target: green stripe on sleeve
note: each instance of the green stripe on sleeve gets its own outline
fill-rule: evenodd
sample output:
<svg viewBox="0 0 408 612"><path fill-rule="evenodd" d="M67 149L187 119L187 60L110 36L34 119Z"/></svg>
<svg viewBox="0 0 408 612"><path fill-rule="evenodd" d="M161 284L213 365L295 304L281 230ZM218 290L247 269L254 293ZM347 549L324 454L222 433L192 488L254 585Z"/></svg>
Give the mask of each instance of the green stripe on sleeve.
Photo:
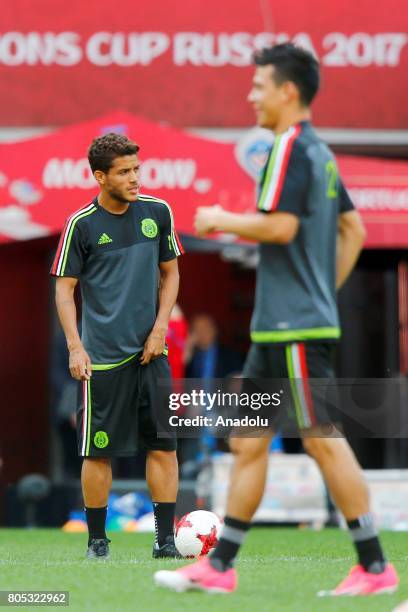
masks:
<svg viewBox="0 0 408 612"><path fill-rule="evenodd" d="M174 234L174 219L173 214L171 208L167 203L165 200L161 201L165 204L168 210L170 218L171 234L171 239L173 246L174 251L176 255L180 255L182 253L181 252Z"/></svg>
<svg viewBox="0 0 408 612"><path fill-rule="evenodd" d="M62 276L64 275L67 259L73 232L77 222L78 221L83 218L91 214L96 211L96 207L93 208L93 209L78 216L73 222L70 229L67 241L64 252L64 257L60 275Z"/></svg>
<svg viewBox="0 0 408 612"><path fill-rule="evenodd" d="M277 136L273 146L271 157L269 161L266 176L262 187L262 191L258 205L258 209L263 209L267 192L271 179L276 159L278 150L281 142L281 136Z"/></svg>

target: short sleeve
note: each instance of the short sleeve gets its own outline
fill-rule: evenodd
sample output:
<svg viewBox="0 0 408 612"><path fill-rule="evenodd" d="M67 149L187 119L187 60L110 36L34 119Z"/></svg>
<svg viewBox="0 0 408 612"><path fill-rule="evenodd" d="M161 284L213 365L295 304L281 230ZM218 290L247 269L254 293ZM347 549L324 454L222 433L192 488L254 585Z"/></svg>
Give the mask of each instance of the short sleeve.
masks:
<svg viewBox="0 0 408 612"><path fill-rule="evenodd" d="M287 133L277 137L268 159L267 165L262 176L257 207L262 212L271 212L275 211L291 213L300 217L306 211L307 198L310 176L310 161L303 148L296 139L298 134L298 128L291 128Z"/></svg>
<svg viewBox="0 0 408 612"><path fill-rule="evenodd" d="M170 206L165 202L162 212L162 218L160 232L160 252L159 256L160 262L170 261L184 253L184 250L175 228L173 215Z"/></svg>
<svg viewBox="0 0 408 612"><path fill-rule="evenodd" d="M355 208L351 199L344 185L342 180L340 178L339 183L339 212L342 213L349 212Z"/></svg>
<svg viewBox="0 0 408 612"><path fill-rule="evenodd" d="M86 249L83 237L78 223L74 224L67 221L62 232L53 264L51 270L51 275L59 277L74 277L78 278L81 274L86 258Z"/></svg>

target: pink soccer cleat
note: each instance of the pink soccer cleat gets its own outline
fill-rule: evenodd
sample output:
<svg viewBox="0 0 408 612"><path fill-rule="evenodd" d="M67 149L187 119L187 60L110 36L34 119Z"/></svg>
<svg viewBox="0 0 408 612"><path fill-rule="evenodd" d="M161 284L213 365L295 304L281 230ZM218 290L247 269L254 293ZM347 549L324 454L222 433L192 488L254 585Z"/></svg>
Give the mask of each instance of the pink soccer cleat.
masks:
<svg viewBox="0 0 408 612"><path fill-rule="evenodd" d="M158 571L154 574L154 578L156 585L168 588L177 592L183 592L189 590L199 590L214 593L230 593L237 589L237 574L234 568L229 569L224 572L218 571L211 566L208 559L202 559L195 563L172 571L164 570Z"/></svg>
<svg viewBox="0 0 408 612"><path fill-rule="evenodd" d="M375 594L388 593L392 593L396 591L399 583L399 579L396 571L393 565L388 563L381 574L375 574L367 572L361 565L354 566L350 571L349 575L332 591L320 591L317 596L351 596Z"/></svg>

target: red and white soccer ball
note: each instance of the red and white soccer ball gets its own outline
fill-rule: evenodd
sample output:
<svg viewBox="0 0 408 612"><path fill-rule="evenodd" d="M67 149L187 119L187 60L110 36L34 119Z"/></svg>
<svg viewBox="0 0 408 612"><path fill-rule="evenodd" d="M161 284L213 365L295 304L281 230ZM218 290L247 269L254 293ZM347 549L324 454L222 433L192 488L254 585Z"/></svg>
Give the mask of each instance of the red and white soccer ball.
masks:
<svg viewBox="0 0 408 612"><path fill-rule="evenodd" d="M190 558L195 558L206 555L217 545L220 533L222 522L218 516L212 512L200 510L191 512L183 516L176 526L175 533L175 543L179 552L183 557Z"/></svg>

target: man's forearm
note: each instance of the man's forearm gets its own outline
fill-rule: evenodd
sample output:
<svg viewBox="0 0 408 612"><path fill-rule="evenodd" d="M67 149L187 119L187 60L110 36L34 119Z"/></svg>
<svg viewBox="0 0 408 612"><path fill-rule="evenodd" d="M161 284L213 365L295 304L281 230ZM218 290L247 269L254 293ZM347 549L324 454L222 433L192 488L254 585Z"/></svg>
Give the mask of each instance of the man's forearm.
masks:
<svg viewBox="0 0 408 612"><path fill-rule="evenodd" d="M233 213L228 211L223 211L218 214L219 222L217 230L227 233L232 233L245 239L259 242L265 239L270 233L265 231L265 224L260 216L256 214L250 214L246 215Z"/></svg>
<svg viewBox="0 0 408 612"><path fill-rule="evenodd" d="M70 351L77 347L81 347L82 343L78 332L77 321L77 314L74 296L63 293L56 293L56 303L58 316L66 338L67 346Z"/></svg>
<svg viewBox="0 0 408 612"><path fill-rule="evenodd" d="M244 239L262 243L267 243L286 244L293 240L299 227L299 220L294 214L278 211L268 214L257 213L241 214L234 213L224 210L218 206L211 207L199 207L195 219L195 226L199 236L204 236L213 231L220 231L234 234Z"/></svg>
<svg viewBox="0 0 408 612"><path fill-rule="evenodd" d="M159 294L159 308L153 330L166 334L172 310L176 302L179 288L179 276L178 271L172 271L172 272L161 275Z"/></svg>
<svg viewBox="0 0 408 612"><path fill-rule="evenodd" d="M366 235L366 232L360 216L357 210L354 209L347 212L341 213L338 220L337 248L336 269L336 288L339 289L345 282L352 271L356 263L362 249Z"/></svg>
<svg viewBox="0 0 408 612"><path fill-rule="evenodd" d="M346 234L339 233L337 239L336 286L337 290L341 288L353 270L363 247L363 239L356 239L355 236L345 233Z"/></svg>
<svg viewBox="0 0 408 612"><path fill-rule="evenodd" d="M77 280L70 278L58 278L56 284L56 303L59 319L65 335L69 352L69 367L71 376L77 380L89 381L92 375L92 367L91 360L88 354L84 349L78 332L76 316L76 307L74 299L74 293Z"/></svg>
<svg viewBox="0 0 408 612"><path fill-rule="evenodd" d="M219 223L217 229L227 233L232 233L245 239L257 242L272 242L279 241L279 228L277 224L275 229L271 223L266 223L267 219L264 215L258 214L238 214L227 211L221 211L219 214Z"/></svg>

